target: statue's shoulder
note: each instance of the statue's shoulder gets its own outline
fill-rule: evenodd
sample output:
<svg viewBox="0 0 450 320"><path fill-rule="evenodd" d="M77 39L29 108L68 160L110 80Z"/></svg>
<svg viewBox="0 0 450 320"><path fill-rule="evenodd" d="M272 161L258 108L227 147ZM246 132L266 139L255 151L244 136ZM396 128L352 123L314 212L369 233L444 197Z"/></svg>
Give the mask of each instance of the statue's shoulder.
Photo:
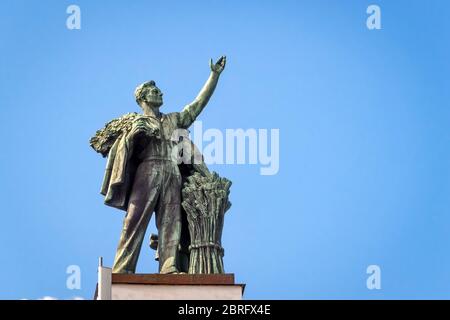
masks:
<svg viewBox="0 0 450 320"><path fill-rule="evenodd" d="M90 140L90 144L93 149L104 157L106 157L114 143L118 138L124 134L128 133L131 129L133 122L141 116L139 113L134 112L132 113L128 113L118 118L112 120L105 124L105 126L97 131L94 136Z"/></svg>
<svg viewBox="0 0 450 320"><path fill-rule="evenodd" d="M180 112L169 112L171 113L163 114L163 116L168 119L174 126L178 126L178 124L180 120Z"/></svg>

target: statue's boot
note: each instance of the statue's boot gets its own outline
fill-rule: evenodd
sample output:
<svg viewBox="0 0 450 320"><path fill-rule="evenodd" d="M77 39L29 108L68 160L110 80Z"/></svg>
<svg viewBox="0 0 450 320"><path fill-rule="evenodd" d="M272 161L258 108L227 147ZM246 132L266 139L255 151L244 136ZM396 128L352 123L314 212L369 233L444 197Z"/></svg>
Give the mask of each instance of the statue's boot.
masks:
<svg viewBox="0 0 450 320"><path fill-rule="evenodd" d="M175 274L179 273L179 271L177 267L177 256L178 246L172 246L174 245L163 248L159 248L162 249L159 251L160 259L160 273L163 274Z"/></svg>

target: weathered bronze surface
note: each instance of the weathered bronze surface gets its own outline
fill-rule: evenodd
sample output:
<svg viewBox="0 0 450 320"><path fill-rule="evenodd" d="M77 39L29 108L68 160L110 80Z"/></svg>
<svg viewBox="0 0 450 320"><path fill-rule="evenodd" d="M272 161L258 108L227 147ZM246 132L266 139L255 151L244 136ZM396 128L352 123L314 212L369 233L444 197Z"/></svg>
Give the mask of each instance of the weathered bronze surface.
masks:
<svg viewBox="0 0 450 320"><path fill-rule="evenodd" d="M196 273L224 273L222 258L221 238L223 223L223 216L230 206L228 199L231 182L209 171L203 161L180 162L173 155L179 153L180 142L186 143L187 137L174 139L174 132L180 129L187 129L196 119L208 102L214 91L221 73L225 69L226 59L223 55L215 64L210 62L211 74L197 97L180 112L162 114L159 109L163 103L163 94L154 81L147 82L137 87L135 91L136 100L142 109L144 114L130 113L109 122L90 141L92 147L108 159L101 192L105 197L105 204L126 211L123 227L113 266L113 273L134 273L147 227L153 212L155 212L158 235L153 235L151 247L157 250L160 273L166 274L183 272ZM192 153L193 157L198 153Z"/></svg>

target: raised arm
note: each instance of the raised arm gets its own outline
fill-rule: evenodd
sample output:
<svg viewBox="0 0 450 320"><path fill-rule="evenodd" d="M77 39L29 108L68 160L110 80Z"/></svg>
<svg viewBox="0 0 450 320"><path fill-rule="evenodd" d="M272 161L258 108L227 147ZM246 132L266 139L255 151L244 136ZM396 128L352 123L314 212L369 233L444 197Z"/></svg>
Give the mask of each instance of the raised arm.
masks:
<svg viewBox="0 0 450 320"><path fill-rule="evenodd" d="M222 56L214 65L211 58L210 63L211 72L209 77L205 84L197 96L194 101L184 107L180 114L180 127L187 128L192 124L207 104L215 89L220 75L223 70L224 70L226 62L226 57Z"/></svg>

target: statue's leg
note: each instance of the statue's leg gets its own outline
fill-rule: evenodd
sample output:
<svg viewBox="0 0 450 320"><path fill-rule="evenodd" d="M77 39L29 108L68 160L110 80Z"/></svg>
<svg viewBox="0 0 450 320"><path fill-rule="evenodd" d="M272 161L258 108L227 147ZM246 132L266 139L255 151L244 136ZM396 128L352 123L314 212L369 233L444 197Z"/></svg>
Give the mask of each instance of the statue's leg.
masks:
<svg viewBox="0 0 450 320"><path fill-rule="evenodd" d="M113 273L134 273L147 227L159 197L162 175L156 170L152 170L151 163L142 163L139 167L136 173L135 179L131 193L128 207L127 214L124 220L123 228L116 253L113 269Z"/></svg>
<svg viewBox="0 0 450 320"><path fill-rule="evenodd" d="M164 175L160 198L156 212L156 221L159 235L158 244L158 248L160 268L160 273L176 273L179 271L177 267L178 251L180 242L181 230L181 177L176 164L167 164L163 171Z"/></svg>

